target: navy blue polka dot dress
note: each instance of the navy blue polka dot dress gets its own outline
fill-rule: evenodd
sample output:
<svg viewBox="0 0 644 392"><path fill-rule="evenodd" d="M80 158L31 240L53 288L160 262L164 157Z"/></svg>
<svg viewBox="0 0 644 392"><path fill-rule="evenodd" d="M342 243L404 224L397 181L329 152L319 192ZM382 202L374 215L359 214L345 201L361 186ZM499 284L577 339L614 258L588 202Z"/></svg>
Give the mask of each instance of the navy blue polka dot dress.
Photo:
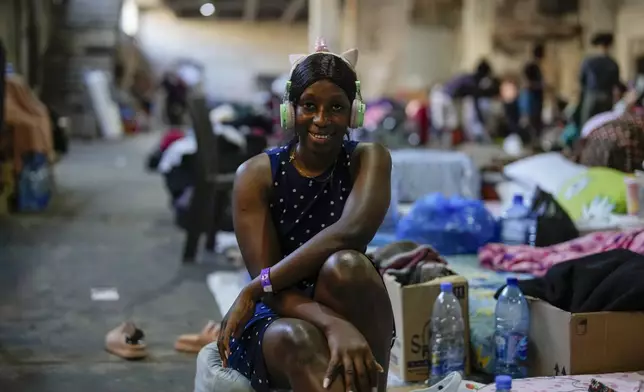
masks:
<svg viewBox="0 0 644 392"><path fill-rule="evenodd" d="M347 198L352 188L352 178L350 172L351 155L359 142L353 141L345 141L335 165L321 175L312 179L301 176L289 160L291 150L296 145L294 141L285 146L275 148L267 151L271 164L274 189L270 201L272 219L276 227L283 258L292 252L326 227L337 221L342 213ZM256 392L268 392L273 388L265 364L261 345L264 333L271 323L280 317L275 312L260 301L251 320L247 324L239 340L231 339L231 355L229 359L230 366L248 378ZM313 296L315 281L302 281L298 287L309 295Z"/></svg>

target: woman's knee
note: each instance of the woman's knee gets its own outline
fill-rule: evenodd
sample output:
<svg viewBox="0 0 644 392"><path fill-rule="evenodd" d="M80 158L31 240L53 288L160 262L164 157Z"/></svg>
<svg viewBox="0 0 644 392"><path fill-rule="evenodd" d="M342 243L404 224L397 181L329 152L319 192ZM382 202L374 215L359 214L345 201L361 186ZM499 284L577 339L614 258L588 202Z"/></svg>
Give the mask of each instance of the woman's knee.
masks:
<svg viewBox="0 0 644 392"><path fill-rule="evenodd" d="M347 250L337 252L328 258L321 270L317 281L335 289L349 288L354 290L358 287L362 287L372 285L384 289L382 282L376 270L369 259L363 254L359 252L351 250Z"/></svg>
<svg viewBox="0 0 644 392"><path fill-rule="evenodd" d="M265 358L271 357L282 360L286 366L290 363L299 365L308 364L318 359L320 355L326 352L325 338L320 330L310 323L302 320L294 319L281 319L276 321L266 330L263 341L263 348L264 352L269 351L272 355L267 356L265 353Z"/></svg>

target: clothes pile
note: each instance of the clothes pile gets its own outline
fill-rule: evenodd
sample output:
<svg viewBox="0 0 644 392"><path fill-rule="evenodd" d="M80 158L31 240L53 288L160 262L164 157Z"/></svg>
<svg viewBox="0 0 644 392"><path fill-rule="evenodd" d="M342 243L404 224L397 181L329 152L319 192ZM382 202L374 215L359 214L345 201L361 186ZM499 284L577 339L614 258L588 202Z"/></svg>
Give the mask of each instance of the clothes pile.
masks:
<svg viewBox="0 0 644 392"><path fill-rule="evenodd" d="M441 277L455 275L455 273L448 269L446 261L430 246L426 245L419 245L410 241L398 241L380 248L373 253L368 255L372 260L382 276L386 273L395 277L400 284L405 285L416 284L429 281Z"/></svg>

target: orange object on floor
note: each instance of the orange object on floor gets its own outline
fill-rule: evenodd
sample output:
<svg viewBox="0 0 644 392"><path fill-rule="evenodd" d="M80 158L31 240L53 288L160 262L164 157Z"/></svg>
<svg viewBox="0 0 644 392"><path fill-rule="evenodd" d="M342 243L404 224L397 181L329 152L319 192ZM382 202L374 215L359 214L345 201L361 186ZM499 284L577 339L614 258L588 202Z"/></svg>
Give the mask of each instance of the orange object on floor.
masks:
<svg viewBox="0 0 644 392"><path fill-rule="evenodd" d="M199 334L185 334L180 336L175 343L175 348L177 351L189 353L198 353L204 346L217 340L219 336L220 328L220 324L210 321L202 330Z"/></svg>

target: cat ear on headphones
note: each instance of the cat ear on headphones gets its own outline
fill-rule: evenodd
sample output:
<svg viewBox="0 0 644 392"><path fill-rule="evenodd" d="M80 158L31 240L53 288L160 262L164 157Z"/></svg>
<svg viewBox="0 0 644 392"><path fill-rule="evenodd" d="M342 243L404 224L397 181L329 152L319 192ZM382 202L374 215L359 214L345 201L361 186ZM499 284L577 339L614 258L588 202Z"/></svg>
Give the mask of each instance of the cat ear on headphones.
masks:
<svg viewBox="0 0 644 392"><path fill-rule="evenodd" d="M346 51L341 54L341 57L345 59L354 69L357 65L358 57L359 53L358 49L354 48Z"/></svg>

